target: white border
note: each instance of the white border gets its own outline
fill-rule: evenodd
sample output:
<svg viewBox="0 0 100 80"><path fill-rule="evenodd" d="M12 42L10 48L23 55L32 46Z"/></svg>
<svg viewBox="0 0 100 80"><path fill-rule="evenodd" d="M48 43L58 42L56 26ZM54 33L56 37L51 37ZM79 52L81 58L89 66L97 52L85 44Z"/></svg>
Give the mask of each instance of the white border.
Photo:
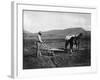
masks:
<svg viewBox="0 0 100 80"><path fill-rule="evenodd" d="M60 75L64 75L72 73L83 73L96 72L96 58L95 43L94 37L95 37L94 33L96 29L95 30L96 26L96 8L92 8L80 7L74 7L62 6L46 5L39 5L33 4L35 5L30 4L20 3L15 3L14 1L13 6L13 13L12 13L14 17L12 22L12 24L13 22L12 27L14 27L12 31L14 34L13 36L12 34L13 40L14 41L13 44L14 44L13 47L14 47L12 53L12 77L16 78L19 77L21 78L26 77L33 77L48 76ZM61 68L45 69L33 69L23 70L23 45L22 47L23 43L23 39L22 39L23 37L22 32L23 34L22 29L22 13L23 9L28 10L37 10L50 11L65 12L72 12L87 13L91 13L91 23L92 37L91 44L92 42L91 47L91 66L81 67L71 67Z"/></svg>

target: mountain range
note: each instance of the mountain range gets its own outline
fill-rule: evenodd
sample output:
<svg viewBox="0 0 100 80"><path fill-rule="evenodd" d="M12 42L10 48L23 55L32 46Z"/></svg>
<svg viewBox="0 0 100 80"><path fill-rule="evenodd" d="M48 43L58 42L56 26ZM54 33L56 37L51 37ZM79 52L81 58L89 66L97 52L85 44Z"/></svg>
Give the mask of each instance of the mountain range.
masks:
<svg viewBox="0 0 100 80"><path fill-rule="evenodd" d="M66 35L74 35L72 34L76 35L75 34L83 33L83 35L89 37L91 33L90 31L87 31L82 28L67 28L69 29L57 30L51 30L43 32L42 33L42 38L45 39L61 39L65 38ZM24 32L24 39L36 39L37 35L37 33L31 33L25 30L24 30L23 34Z"/></svg>

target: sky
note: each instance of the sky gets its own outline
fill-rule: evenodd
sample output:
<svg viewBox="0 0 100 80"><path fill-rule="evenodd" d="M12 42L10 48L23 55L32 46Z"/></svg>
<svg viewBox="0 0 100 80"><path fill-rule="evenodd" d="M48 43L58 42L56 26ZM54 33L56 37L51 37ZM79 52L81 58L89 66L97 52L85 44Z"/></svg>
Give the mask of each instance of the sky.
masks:
<svg viewBox="0 0 100 80"><path fill-rule="evenodd" d="M71 28L75 28L80 27L86 30L91 30L91 14L89 13L81 13L69 12L71 13L67 12L55 12L39 11L31 11L25 10L23 11L24 15L23 17L24 21L24 24L23 22L24 26L24 30L34 33L36 33L40 31L56 30L63 29Z"/></svg>

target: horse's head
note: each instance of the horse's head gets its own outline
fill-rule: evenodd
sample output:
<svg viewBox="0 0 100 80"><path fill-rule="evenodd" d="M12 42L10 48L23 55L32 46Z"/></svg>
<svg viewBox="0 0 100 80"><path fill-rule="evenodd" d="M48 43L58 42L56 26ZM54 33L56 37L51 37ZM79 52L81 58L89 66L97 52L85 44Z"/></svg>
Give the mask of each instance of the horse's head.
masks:
<svg viewBox="0 0 100 80"><path fill-rule="evenodd" d="M81 33L79 34L80 38L83 34Z"/></svg>

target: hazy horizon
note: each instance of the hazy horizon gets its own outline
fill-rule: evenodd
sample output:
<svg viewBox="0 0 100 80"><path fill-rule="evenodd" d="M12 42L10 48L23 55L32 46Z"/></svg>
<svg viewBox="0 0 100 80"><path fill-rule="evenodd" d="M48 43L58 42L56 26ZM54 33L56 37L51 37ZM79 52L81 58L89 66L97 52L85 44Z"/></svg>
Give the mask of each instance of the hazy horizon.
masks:
<svg viewBox="0 0 100 80"><path fill-rule="evenodd" d="M58 30L66 30L64 29L53 29L53 30L41 31L42 32L46 32ZM75 29L80 28L86 31L92 31L90 30L86 30L80 27L75 27ZM24 31L32 33L39 33L37 32L32 32L25 30ZM70 29L72 28L68 28L66 29ZM74 29L73 27L72 29Z"/></svg>
<svg viewBox="0 0 100 80"><path fill-rule="evenodd" d="M36 33L40 31L45 32L43 31L58 30L70 28L82 28L88 31L92 30L91 29L91 14L87 13L73 13L65 12L67 13L55 12L51 12L35 11L24 11L24 18L23 16L24 20L24 30L25 30L29 32Z"/></svg>

